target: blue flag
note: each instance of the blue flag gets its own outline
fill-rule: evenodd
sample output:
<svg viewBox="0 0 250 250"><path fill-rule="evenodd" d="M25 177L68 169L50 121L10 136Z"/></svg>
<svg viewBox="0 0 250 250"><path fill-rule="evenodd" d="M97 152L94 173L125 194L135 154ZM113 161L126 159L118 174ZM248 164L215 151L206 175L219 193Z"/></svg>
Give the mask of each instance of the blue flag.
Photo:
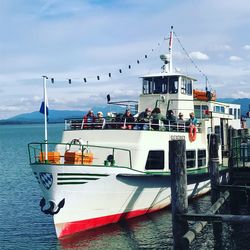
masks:
<svg viewBox="0 0 250 250"><path fill-rule="evenodd" d="M44 105L45 107L44 102L44 100L41 104L39 112L43 114L45 114L45 110ZM49 111L47 105L46 107L46 115L48 116L49 115Z"/></svg>

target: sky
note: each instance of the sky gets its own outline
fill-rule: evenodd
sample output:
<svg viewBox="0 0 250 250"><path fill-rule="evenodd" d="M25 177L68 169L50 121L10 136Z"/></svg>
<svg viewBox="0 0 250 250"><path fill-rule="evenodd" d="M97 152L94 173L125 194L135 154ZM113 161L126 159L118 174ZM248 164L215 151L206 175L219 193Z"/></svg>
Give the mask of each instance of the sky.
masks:
<svg viewBox="0 0 250 250"><path fill-rule="evenodd" d="M48 76L47 89L50 109L67 110L86 110L97 105L105 105L107 93L111 95L112 100L136 100L141 91L141 76L149 73L160 72L162 63L158 57L168 51L168 40L170 28L173 24L176 37L173 42L173 67L197 79L195 87L201 89L205 88L205 74L208 78L210 88L216 91L218 97L250 98L250 1L246 0L178 0L174 1L166 0L40 0L33 1L20 0L0 0L0 119L4 119L18 114L38 111L43 97L43 75ZM187 57L178 40L195 63L196 68ZM54 84L49 80L54 77ZM71 78L71 85L67 80ZM130 64L132 69L127 69ZM111 78L107 77L110 72Z"/></svg>

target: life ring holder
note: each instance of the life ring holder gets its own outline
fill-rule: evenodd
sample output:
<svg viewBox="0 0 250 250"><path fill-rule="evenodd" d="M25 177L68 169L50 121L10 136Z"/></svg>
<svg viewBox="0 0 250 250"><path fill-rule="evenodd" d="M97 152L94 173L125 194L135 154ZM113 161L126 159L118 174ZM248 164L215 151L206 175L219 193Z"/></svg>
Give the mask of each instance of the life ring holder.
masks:
<svg viewBox="0 0 250 250"><path fill-rule="evenodd" d="M190 142L194 142L196 139L197 129L195 125L193 124L191 124L189 128L189 138Z"/></svg>

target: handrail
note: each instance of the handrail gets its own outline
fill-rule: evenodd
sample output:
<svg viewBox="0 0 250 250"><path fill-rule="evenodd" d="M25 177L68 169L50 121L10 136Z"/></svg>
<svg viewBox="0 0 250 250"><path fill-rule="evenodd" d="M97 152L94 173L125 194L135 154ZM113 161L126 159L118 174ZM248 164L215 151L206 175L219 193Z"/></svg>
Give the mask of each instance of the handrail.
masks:
<svg viewBox="0 0 250 250"><path fill-rule="evenodd" d="M30 164L41 164L64 165L72 164L75 165L85 165L104 166L125 167L132 168L131 150L122 148L105 146L101 146L86 144L64 143L47 143L49 149L52 156L49 155L48 161L45 161L44 156L44 149L46 143L34 142L28 144L28 148L29 158ZM81 160L80 162L66 163L66 151L74 155L72 156ZM126 154L118 159L114 159L118 152L122 152ZM126 162L126 166L121 165L122 162ZM54 150L56 147L56 151Z"/></svg>
<svg viewBox="0 0 250 250"><path fill-rule="evenodd" d="M71 119L65 120L65 130L83 130L96 129L103 130L112 129L116 129L149 130L147 131L156 130L163 131L170 132L168 131L183 132L187 132L189 131L189 127L188 120L186 121L181 121L173 122L168 120L162 121L157 122L159 123L154 123L150 120L147 122L133 121L135 122L127 122L127 120L122 121L118 121L108 120L110 119L104 117L103 122L99 122L85 123L80 119ZM198 124L197 127L197 132L200 133L201 129L200 124Z"/></svg>

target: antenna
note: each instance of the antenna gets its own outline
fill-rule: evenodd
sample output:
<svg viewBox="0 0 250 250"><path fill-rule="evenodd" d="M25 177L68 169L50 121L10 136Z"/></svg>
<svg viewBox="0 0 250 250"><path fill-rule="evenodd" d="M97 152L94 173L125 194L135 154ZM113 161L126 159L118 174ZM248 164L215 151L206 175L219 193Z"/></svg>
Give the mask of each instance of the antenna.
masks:
<svg viewBox="0 0 250 250"><path fill-rule="evenodd" d="M164 63L163 67L162 65L163 72L170 73L172 73L172 53L173 37L173 26L171 26L170 36L169 41L169 47L168 54L166 54L160 55L160 58Z"/></svg>

